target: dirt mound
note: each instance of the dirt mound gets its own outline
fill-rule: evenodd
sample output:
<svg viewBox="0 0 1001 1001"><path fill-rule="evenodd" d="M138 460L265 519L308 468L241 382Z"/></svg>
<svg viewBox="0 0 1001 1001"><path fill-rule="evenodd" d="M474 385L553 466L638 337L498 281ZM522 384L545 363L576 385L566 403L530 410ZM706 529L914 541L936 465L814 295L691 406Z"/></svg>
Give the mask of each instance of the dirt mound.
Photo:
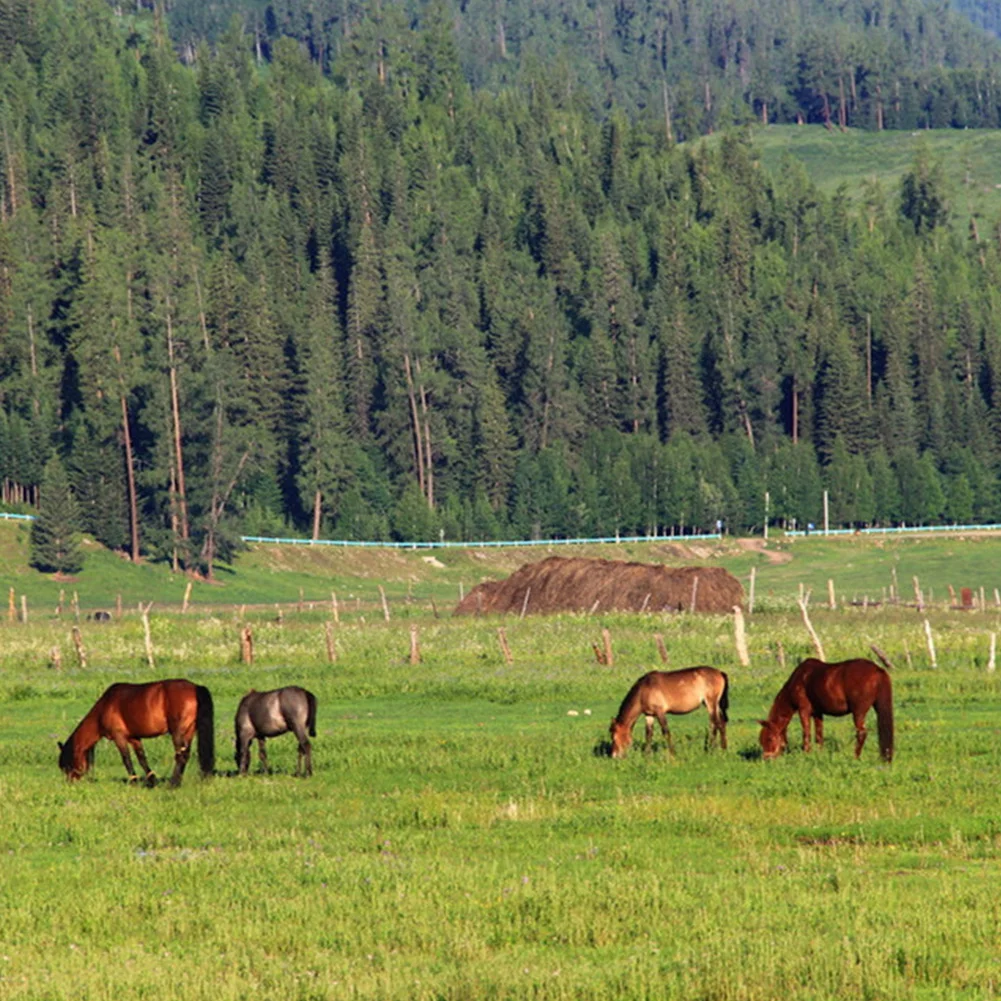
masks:
<svg viewBox="0 0 1001 1001"><path fill-rule="evenodd" d="M701 567L669 568L661 565L579 558L553 557L536 563L526 564L504 581L485 582L474 588L454 610L455 615L522 613L523 606L527 614L550 614L563 611L679 611L691 609L694 591L696 612L727 613L743 602L743 588L737 579L723 568Z"/></svg>

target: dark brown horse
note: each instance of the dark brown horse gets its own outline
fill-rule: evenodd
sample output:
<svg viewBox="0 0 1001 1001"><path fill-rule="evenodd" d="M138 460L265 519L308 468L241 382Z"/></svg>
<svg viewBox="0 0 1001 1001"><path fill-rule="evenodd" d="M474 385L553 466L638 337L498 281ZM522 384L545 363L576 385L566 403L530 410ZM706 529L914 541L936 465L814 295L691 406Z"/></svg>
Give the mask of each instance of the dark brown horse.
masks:
<svg viewBox="0 0 1001 1001"><path fill-rule="evenodd" d="M191 749L192 738L197 731L199 763L203 777L211 775L214 769L214 718L212 697L208 689L183 679L172 679L141 684L117 683L108 688L78 725L64 744L60 743L59 766L70 780L79 779L93 763L93 748L102 737L113 741L118 748L131 782L137 779L131 760L130 748L135 751L150 786L155 784L156 777L148 764L141 740L169 733L173 740L176 761L170 784L175 787L180 784Z"/></svg>
<svg viewBox="0 0 1001 1001"><path fill-rule="evenodd" d="M811 658L799 664L775 698L767 720L759 720L762 729L759 737L765 759L774 758L787 748L787 729L792 716L798 713L803 731L803 751L810 751L810 719L814 721L817 747L823 745L823 716L853 715L856 731L855 757L859 757L867 736L865 718L870 708L876 708L880 754L886 762L892 761L894 740L892 686L888 672L865 658L830 664Z"/></svg>
<svg viewBox="0 0 1001 1001"><path fill-rule="evenodd" d="M686 714L705 704L709 715L710 728L706 738L707 750L718 733L722 750L727 748L726 731L728 700L728 679L726 673L710 667L701 666L668 672L652 671L639 678L624 698L617 715L611 722L612 757L617 758L624 756L632 742L632 729L640 714L645 716L646 731L645 752L650 749L655 718L659 723L673 757L674 753L673 743L666 719L668 714Z"/></svg>

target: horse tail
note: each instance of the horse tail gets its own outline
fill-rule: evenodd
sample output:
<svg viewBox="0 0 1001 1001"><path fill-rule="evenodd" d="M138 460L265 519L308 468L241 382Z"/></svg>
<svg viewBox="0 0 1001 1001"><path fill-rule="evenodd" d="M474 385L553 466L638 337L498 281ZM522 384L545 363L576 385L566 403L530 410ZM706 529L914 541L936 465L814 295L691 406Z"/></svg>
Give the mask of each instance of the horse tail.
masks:
<svg viewBox="0 0 1001 1001"><path fill-rule="evenodd" d="M214 728L214 709L212 697L210 691L204 686L196 685L195 689L197 702L196 729L198 740L199 765L204 778L213 774L215 763Z"/></svg>
<svg viewBox="0 0 1001 1001"><path fill-rule="evenodd" d="M892 761L894 748L894 734L892 684L888 673L881 669L877 689L876 699L874 704L878 723L878 738L881 757L887 762Z"/></svg>
<svg viewBox="0 0 1001 1001"><path fill-rule="evenodd" d="M723 688L719 699L718 706L719 713L724 723L728 722L729 696L728 698L729 682L728 675L721 671L720 673L723 680Z"/></svg>
<svg viewBox="0 0 1001 1001"><path fill-rule="evenodd" d="M309 737L316 737L316 728L315 730L317 707L317 700L314 694L306 690L306 695L308 708L307 717L307 728Z"/></svg>

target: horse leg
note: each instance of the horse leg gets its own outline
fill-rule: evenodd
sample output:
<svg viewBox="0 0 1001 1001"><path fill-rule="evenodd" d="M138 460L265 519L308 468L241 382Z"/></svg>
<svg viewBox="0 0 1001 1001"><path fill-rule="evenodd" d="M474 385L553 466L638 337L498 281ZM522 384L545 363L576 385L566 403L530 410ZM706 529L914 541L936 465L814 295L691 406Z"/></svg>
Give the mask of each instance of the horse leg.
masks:
<svg viewBox="0 0 1001 1001"><path fill-rule="evenodd" d="M260 770L265 774L269 774L270 772L265 749L265 737L258 737Z"/></svg>
<svg viewBox="0 0 1001 1001"><path fill-rule="evenodd" d="M811 717L809 708L800 708L799 713L803 734L803 751L807 753L811 750L810 741L810 723Z"/></svg>
<svg viewBox="0 0 1001 1001"><path fill-rule="evenodd" d="M129 748L130 744L129 739L122 735L116 735L111 738L119 751L124 765L128 774L128 780L130 783L137 780L137 776L134 769Z"/></svg>
<svg viewBox="0 0 1001 1001"><path fill-rule="evenodd" d="M666 739L668 744L669 752L672 758L675 756L672 737L667 724L667 716L665 711L661 710L657 717L661 727L662 732Z"/></svg>
<svg viewBox="0 0 1001 1001"><path fill-rule="evenodd" d="M172 735L175 749L175 766L169 783L172 788L180 785L191 750L191 741L194 729L193 725L187 733L179 732Z"/></svg>
<svg viewBox="0 0 1001 1001"><path fill-rule="evenodd" d="M134 751L145 774L147 785L151 787L155 786L156 782L156 775L150 767L148 763L142 743L138 738L130 738L128 742Z"/></svg>
<svg viewBox="0 0 1001 1001"><path fill-rule="evenodd" d="M824 737L823 722L823 718L820 714L814 717L815 740L818 750L822 749Z"/></svg>
<svg viewBox="0 0 1001 1001"><path fill-rule="evenodd" d="M237 758L239 775L246 776L248 772L250 763L252 738L246 738L241 734L238 741L238 753Z"/></svg>
<svg viewBox="0 0 1001 1001"><path fill-rule="evenodd" d="M645 716L645 735L644 754L648 754L650 751L652 746L653 730L653 719L649 716Z"/></svg>
<svg viewBox="0 0 1001 1001"><path fill-rule="evenodd" d="M867 736L867 731L865 725L865 712L861 714L857 713L853 713L856 730L856 741L855 756L857 760L860 756Z"/></svg>

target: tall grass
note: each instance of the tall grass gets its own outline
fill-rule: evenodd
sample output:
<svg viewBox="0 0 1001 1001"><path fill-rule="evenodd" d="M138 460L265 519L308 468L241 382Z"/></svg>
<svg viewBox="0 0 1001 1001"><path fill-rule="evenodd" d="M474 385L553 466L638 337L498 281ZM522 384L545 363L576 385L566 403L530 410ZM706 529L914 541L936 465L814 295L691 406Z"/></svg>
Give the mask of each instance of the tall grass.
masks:
<svg viewBox="0 0 1001 1001"><path fill-rule="evenodd" d="M515 661L505 665L496 638L497 620L420 620L421 665L409 666L409 624L353 621L337 630L338 662L327 664L320 612L252 618L258 662L242 666L233 616L153 616L155 672L147 666L137 619L83 627L91 667L75 668L64 624L0 625L0 908L0 998L470 998L839 998L988 997L1001 974L997 944L1001 855L999 684L984 666L988 630L999 627L996 615L937 612L933 617L940 667L928 667L919 617L901 610L818 611L813 618L832 658L863 653L874 640L894 658L898 754L891 768L879 764L874 739L856 763L850 721L830 721L824 751L763 763L757 755L756 722L809 642L793 614L754 615L749 624L752 665L742 670L732 658L731 625L726 617L579 616L504 622ZM192 768L180 790L128 788L116 750L102 743L93 776L70 787L57 772L56 747L110 681L174 675L207 683L215 695L220 775L203 783ZM704 754L705 713L671 719L678 759L660 745L617 762L597 754L621 697L638 674L659 665L653 633L663 633L673 667L705 662L727 669L732 683L730 752ZM303 683L320 698L314 779L295 780L295 740L277 738L268 748L275 775L233 778L232 713L245 690ZM589 645L606 625L613 635L615 666L596 665ZM162 773L170 761L169 741L147 741L151 765ZM56 642L66 646L59 672L44 666Z"/></svg>

